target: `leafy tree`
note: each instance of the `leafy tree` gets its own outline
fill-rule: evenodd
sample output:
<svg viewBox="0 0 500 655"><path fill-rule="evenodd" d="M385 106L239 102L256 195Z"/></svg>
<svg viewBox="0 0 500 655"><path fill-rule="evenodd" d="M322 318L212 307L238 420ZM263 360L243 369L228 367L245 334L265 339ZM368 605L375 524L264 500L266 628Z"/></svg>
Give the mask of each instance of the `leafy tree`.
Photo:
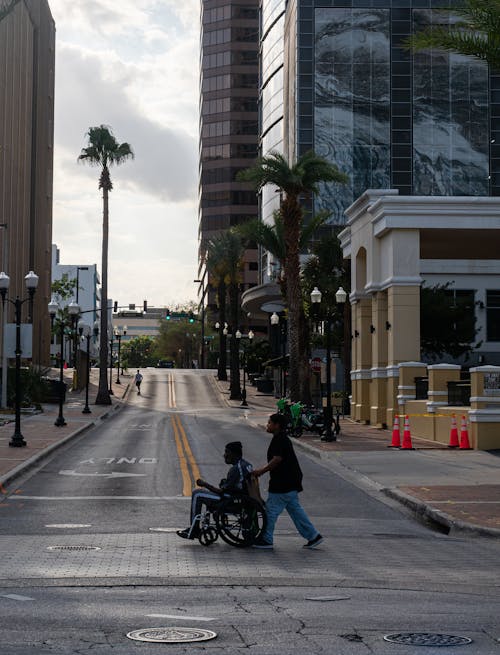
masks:
<svg viewBox="0 0 500 655"><path fill-rule="evenodd" d="M109 194L113 187L111 180L109 169L112 165L120 165L134 156L131 146L127 143L118 143L109 127L102 125L95 127L90 127L87 134L89 145L81 150L78 160L100 168L99 187L103 192L103 225L102 248L101 293L100 334L99 381L98 391L95 404L111 405L111 399L109 393L107 375L108 347L106 335L108 334L108 252L109 230Z"/></svg>
<svg viewBox="0 0 500 655"><path fill-rule="evenodd" d="M439 285L421 288L421 320L420 324L421 336L421 352L424 359L435 361L446 355L456 358L464 357L466 361L469 355L480 343L473 344L478 333L475 314L473 293L463 294L450 288L450 283Z"/></svg>
<svg viewBox="0 0 500 655"><path fill-rule="evenodd" d="M200 324L196 322L192 324L186 319L176 321L161 319L159 326L159 334L157 338L156 351L159 359L164 359L174 361L177 367L189 366L189 360L193 359L193 355L195 351L195 344L200 343L201 332L201 328Z"/></svg>
<svg viewBox="0 0 500 655"><path fill-rule="evenodd" d="M155 366L158 360L157 347L155 338L147 336L138 336L121 345L121 363L124 368L138 368L151 366Z"/></svg>
<svg viewBox="0 0 500 655"><path fill-rule="evenodd" d="M310 151L303 155L291 166L279 152L273 152L268 156L262 158L252 167L238 174L238 179L251 182L258 191L268 184L278 187L283 193L279 211L283 221L285 252L283 267L286 283L286 297L288 312L290 367L290 394L293 401L305 399L309 394L309 367L307 359L307 346L301 328L301 315L303 311L302 295L300 281L300 237L304 214L301 199L318 193L318 183L331 181L341 183L347 182L347 176L325 160Z"/></svg>
<svg viewBox="0 0 500 655"><path fill-rule="evenodd" d="M414 50L420 50L433 48L475 57L488 63L496 72L500 71L500 0L464 0L460 5L451 9L452 13L458 16L459 20L451 26L433 25L415 34L406 41L406 46Z"/></svg>
<svg viewBox="0 0 500 655"><path fill-rule="evenodd" d="M59 300L67 300L74 296L74 291L76 290L76 286L77 282L76 278L69 278L68 274L65 272L59 280L54 280L51 285L51 289L52 295L56 297Z"/></svg>

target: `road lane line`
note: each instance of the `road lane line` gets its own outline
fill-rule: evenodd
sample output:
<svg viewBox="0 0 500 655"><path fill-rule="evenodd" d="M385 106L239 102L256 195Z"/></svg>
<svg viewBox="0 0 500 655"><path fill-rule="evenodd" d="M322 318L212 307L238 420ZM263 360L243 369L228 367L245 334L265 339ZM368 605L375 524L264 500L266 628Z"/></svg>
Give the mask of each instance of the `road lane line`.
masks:
<svg viewBox="0 0 500 655"><path fill-rule="evenodd" d="M28 601L32 601L36 599L29 597L16 594L3 594L5 595L1 595L1 597L9 599L23 602ZM204 619L199 619L202 620Z"/></svg>
<svg viewBox="0 0 500 655"><path fill-rule="evenodd" d="M176 408L176 400L175 389L174 378L173 373L169 372L167 377L168 391L168 406L171 408Z"/></svg>
<svg viewBox="0 0 500 655"><path fill-rule="evenodd" d="M176 420L176 415L171 415L171 421L173 429L177 452L179 460L183 483L183 496L190 496L192 489L192 483L188 467L187 459L182 446L182 440Z"/></svg>
<svg viewBox="0 0 500 655"><path fill-rule="evenodd" d="M189 464L190 464L194 483L201 477L199 469L189 444L186 432L182 424L180 417L176 415L180 432L181 434L185 452L187 456Z"/></svg>
<svg viewBox="0 0 500 655"><path fill-rule="evenodd" d="M182 620L199 621L203 621L207 622L214 621L214 618L195 616L190 616L174 614L147 614L146 617L149 618L165 618L177 620L178 619Z"/></svg>

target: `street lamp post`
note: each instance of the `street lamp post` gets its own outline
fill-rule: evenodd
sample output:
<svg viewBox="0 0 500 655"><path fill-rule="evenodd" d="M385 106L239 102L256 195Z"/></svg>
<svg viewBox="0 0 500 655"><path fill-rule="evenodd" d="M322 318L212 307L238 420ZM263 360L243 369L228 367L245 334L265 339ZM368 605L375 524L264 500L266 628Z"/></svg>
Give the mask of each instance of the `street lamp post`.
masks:
<svg viewBox="0 0 500 655"><path fill-rule="evenodd" d="M20 416L21 412L21 382L20 378L21 358L21 313L22 305L28 301L31 305L38 283L39 277L31 270L25 277L25 282L29 297L21 300L18 295L14 300L7 298L6 294L10 284L10 277L3 272L0 273L0 292L2 299L3 311L5 308L5 301L10 302L15 308L16 340L15 355L16 359L15 378L15 431L9 443L10 447L22 447L27 445L21 432Z"/></svg>
<svg viewBox="0 0 500 655"><path fill-rule="evenodd" d="M330 311L328 307L324 313L325 317L326 343L326 404L323 409L324 415L325 433L321 440L325 441L336 441L336 436L332 430L332 422L333 418L331 398L331 334L332 324ZM313 307L319 306L322 298L322 293L316 286L311 293L311 300ZM340 286L335 295L336 303L341 304L345 303L347 298L346 292Z"/></svg>
<svg viewBox="0 0 500 655"><path fill-rule="evenodd" d="M247 355L247 346L243 340L244 339L249 339L250 342L254 338L254 334L252 330L250 330L247 336L242 335L241 331L237 330L235 334L236 339L238 340L238 344L241 343L243 347L243 360L242 364L243 372L243 383L241 395L242 401L240 406L247 407L248 403L246 399L246 377Z"/></svg>
<svg viewBox="0 0 500 655"><path fill-rule="evenodd" d="M122 337L126 335L126 327L124 327L122 332L119 328L115 330L115 337L118 342L118 348L117 369L116 384L121 384L120 378L120 374L121 348L121 341Z"/></svg>
<svg viewBox="0 0 500 655"><path fill-rule="evenodd" d="M109 380L109 393L110 395L114 395L112 388L113 363L113 342L114 344L113 338L114 334L112 329L109 334L110 334L110 339L109 343L110 347L109 355L110 359Z"/></svg>
<svg viewBox="0 0 500 655"><path fill-rule="evenodd" d="M64 391L64 358L63 354L65 322L61 312L59 321L61 353L60 362L59 389L59 413L54 426L61 427L67 424L63 415L63 408L65 392ZM70 316L72 327L76 321L80 311L79 305L75 302L71 302L67 308ZM51 325L53 325L57 311L61 309L59 305L55 299L52 299L48 306L48 309L51 320Z"/></svg>
<svg viewBox="0 0 500 655"><path fill-rule="evenodd" d="M77 354L78 332L78 326L75 319L72 323L72 327L73 331L72 336L72 359L73 373L72 386L73 390L76 390L78 386L77 371ZM73 300L68 306L68 310L71 316L78 316L80 312L80 308L77 301Z"/></svg>

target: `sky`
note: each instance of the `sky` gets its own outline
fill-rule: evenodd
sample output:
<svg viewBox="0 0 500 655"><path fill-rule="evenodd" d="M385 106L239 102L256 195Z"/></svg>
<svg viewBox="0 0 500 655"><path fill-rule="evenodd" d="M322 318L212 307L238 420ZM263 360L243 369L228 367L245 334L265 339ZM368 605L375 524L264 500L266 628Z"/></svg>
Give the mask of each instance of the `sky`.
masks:
<svg viewBox="0 0 500 655"><path fill-rule="evenodd" d="M101 271L102 215L102 197L98 187L99 169L77 161L78 155L88 143L86 135L89 127L103 124L111 127L117 141L131 144L136 158L110 170L113 187L110 197L109 297L123 305L147 301L150 306L171 306L196 298L198 230L197 190L199 41L199 0L48 0L56 26L55 117L53 240L60 250L60 263L77 265L96 264Z"/></svg>

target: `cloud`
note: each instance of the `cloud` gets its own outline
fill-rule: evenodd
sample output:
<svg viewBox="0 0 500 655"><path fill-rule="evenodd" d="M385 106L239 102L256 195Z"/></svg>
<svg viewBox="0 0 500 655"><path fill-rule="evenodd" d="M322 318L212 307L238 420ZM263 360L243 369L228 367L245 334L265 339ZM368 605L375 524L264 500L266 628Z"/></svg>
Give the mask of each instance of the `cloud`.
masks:
<svg viewBox="0 0 500 655"><path fill-rule="evenodd" d="M127 89L132 83L133 71L117 63L113 77L108 76L101 61L96 55L85 53L67 46L62 48L58 58L59 81L57 86L68 90L64 93L58 92L56 106L56 143L76 159L81 150L88 143L84 135L90 126L105 124L111 126L118 141L130 142L135 154L135 162L122 165L120 177L135 188L155 193L162 199L182 200L193 197L196 192L196 140L179 126L175 130L152 121L130 100Z"/></svg>
<svg viewBox="0 0 500 655"><path fill-rule="evenodd" d="M199 13L198 0L119 0L49 0L57 28L54 194L54 241L60 247L62 263L101 263L102 200L98 187L99 170L76 162L80 151L87 144L86 133L89 127L102 124L110 125L118 141L131 143L136 158L110 170L114 187L110 200L109 293L122 302L141 302L145 297L153 304L183 302L196 295L192 281L197 271L197 200Z"/></svg>

